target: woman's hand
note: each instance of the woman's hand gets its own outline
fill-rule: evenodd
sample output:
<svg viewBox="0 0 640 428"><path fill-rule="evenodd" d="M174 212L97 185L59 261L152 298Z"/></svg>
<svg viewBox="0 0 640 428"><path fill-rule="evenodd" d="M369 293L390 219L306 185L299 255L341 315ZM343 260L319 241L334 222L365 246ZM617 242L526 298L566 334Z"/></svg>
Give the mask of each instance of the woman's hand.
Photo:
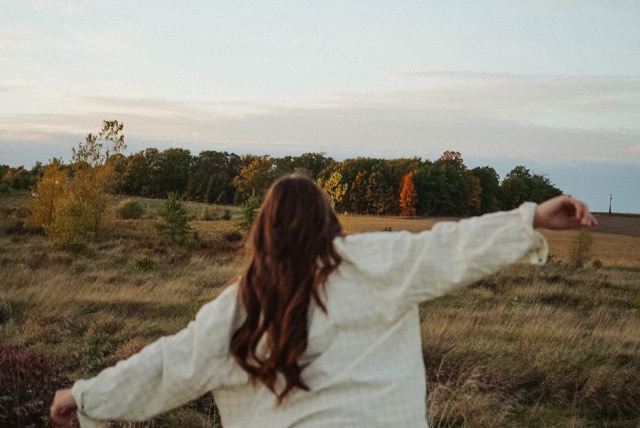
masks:
<svg viewBox="0 0 640 428"><path fill-rule="evenodd" d="M590 213L586 204L567 196L562 195L551 199L537 206L535 213L533 225L536 228L542 228L559 230L572 229L576 229L584 227L589 227L597 225L597 221L594 216Z"/></svg>
<svg viewBox="0 0 640 428"><path fill-rule="evenodd" d="M61 389L56 392L50 410L50 414L51 418L56 425L62 427L69 427L73 426L73 422L75 419L75 415L77 408L77 404L71 392L71 389Z"/></svg>

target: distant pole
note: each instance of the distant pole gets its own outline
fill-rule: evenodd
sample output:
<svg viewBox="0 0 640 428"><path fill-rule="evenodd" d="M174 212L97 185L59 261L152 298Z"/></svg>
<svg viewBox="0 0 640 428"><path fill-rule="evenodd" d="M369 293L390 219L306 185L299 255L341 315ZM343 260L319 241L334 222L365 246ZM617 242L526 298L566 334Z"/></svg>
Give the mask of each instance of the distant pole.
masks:
<svg viewBox="0 0 640 428"><path fill-rule="evenodd" d="M610 194L609 212L609 215L611 215L612 211L611 206L612 198L612 194Z"/></svg>

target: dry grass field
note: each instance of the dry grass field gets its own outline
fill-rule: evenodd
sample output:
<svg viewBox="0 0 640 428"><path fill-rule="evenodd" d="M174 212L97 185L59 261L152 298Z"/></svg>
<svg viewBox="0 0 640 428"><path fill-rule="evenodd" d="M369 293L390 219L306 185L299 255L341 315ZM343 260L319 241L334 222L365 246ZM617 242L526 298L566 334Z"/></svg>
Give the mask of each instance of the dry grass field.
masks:
<svg viewBox="0 0 640 428"><path fill-rule="evenodd" d="M546 266L516 265L479 283L421 307L424 358L429 378L428 418L432 427L522 427L638 427L640 418L640 236L607 233L602 221L602 229L591 232L593 246L584 267L572 266L570 249L578 237L577 232L542 232L549 238L551 258ZM240 272L243 258L242 241L238 241L237 210L231 220L197 221L202 205L188 204L200 242L190 250L160 241L154 229L159 201L144 201L148 211L141 220L115 220L93 247L80 254L53 248L45 237L21 226L26 198L0 197L0 426L34 427L50 426L46 416L53 391L129 356L162 335L174 333L191 320L200 306L214 297ZM124 427L202 427L219 425L211 397L205 397L143 424L115 424ZM387 230L423 230L444 219L411 219L350 216L339 217L348 233Z"/></svg>

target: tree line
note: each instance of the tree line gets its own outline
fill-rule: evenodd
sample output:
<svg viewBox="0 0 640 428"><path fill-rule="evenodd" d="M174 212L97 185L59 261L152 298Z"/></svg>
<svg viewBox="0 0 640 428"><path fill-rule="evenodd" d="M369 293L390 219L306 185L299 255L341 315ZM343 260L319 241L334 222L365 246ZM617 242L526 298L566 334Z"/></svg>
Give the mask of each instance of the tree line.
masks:
<svg viewBox="0 0 640 428"><path fill-rule="evenodd" d="M337 161L323 153L306 153L299 156L239 155L222 151L203 151L196 155L185 149L173 148L160 151L152 147L126 156L119 151L91 161L96 165L88 165L91 153L74 153L73 162L66 164L55 158L47 166L38 162L31 170L0 165L0 193L15 190L34 190L38 180L42 180L46 168L55 164L57 173L71 180L87 168L105 164L115 177L109 192L123 195L165 199L170 192L181 195L184 199L208 203L240 205L250 198L261 199L269 185L279 176L300 170L315 180L326 191L337 212L378 215L463 216L477 215L515 207L525 201L541 202L562 192L543 175L533 173L523 166L516 166L501 180L494 168L487 166L470 169L465 165L460 152L446 151L436 160L423 160L419 157L391 159L361 157ZM78 147L96 146L95 136L88 134L87 142ZM109 140L109 135L102 135L97 141Z"/></svg>

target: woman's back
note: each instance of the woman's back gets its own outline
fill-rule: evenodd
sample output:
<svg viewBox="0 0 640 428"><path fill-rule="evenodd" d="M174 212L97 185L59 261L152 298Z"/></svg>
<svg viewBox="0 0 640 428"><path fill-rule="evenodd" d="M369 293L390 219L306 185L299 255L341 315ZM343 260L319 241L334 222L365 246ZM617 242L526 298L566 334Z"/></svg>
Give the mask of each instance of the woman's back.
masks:
<svg viewBox="0 0 640 428"><path fill-rule="evenodd" d="M340 266L329 276L321 296L327 309L326 314L316 303L310 305L308 347L299 362L303 368L302 376L310 391L294 390L280 406L267 388L242 382L236 386L222 388L214 393L226 426L313 426L426 427L426 376L422 358L422 346L418 304L484 276L487 270L495 270L528 254L532 255L534 261L542 261L546 256L546 241L531 228L534 205L529 204L516 211L485 216L482 220L467 220L457 223L441 223L431 231L419 234L379 232L335 238L334 245L342 260ZM484 247L477 243L494 241ZM453 241L445 237L455 235Z"/></svg>

